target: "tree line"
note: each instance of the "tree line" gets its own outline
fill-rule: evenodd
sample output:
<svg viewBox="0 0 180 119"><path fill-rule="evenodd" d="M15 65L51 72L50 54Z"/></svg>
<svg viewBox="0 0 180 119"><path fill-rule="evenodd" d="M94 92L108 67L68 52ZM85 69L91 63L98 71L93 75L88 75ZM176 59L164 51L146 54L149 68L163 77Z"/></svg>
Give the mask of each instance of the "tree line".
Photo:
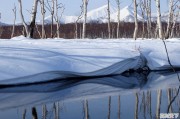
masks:
<svg viewBox="0 0 180 119"><path fill-rule="evenodd" d="M133 0L134 12L134 23L125 23L120 21L120 6L121 0L115 0L117 5L118 10L117 15L117 23L111 22L110 7L110 0L107 0L108 7L107 10L107 18L108 22L99 24L95 22L87 23L87 9L89 0L82 0L82 3L80 7L80 14L75 22L70 24L60 24L60 20L65 10L65 6L57 0L34 0L31 13L31 20L29 24L24 20L22 0L18 0L19 5L18 9L20 14L23 26L15 26L16 16L16 5L13 9L14 17L14 24L11 31L8 27L10 26L2 27L0 29L0 38L2 35L3 39L9 33L4 34L5 29L11 33L11 37L22 34L27 37L34 38L45 38L49 37L52 38L56 37L61 38L59 37L68 38L98 38L96 37L105 38L111 38L132 37L136 40L138 37L143 38L152 38L156 37L163 39L167 39L170 37L179 37L179 34L177 32L179 29L179 23L176 22L179 16L180 8L180 0L168 0L169 8L168 19L166 23L162 23L161 19L160 4L160 0L155 0L156 5L157 17L157 22L152 22L151 11L152 0ZM42 21L41 25L36 25L36 17L38 9L38 4L40 5L41 11ZM51 24L45 24L45 14L47 10L51 13ZM142 13L143 21L138 21L137 16L137 9L140 8ZM79 23L80 19L84 19L82 23ZM69 33L65 31L69 28ZM133 33L131 32L134 28ZM93 31L95 31L93 35ZM55 25L54 23L55 20Z"/></svg>
<svg viewBox="0 0 180 119"><path fill-rule="evenodd" d="M93 22L91 23L87 23L86 33L87 37L92 39L99 38L107 39L109 38L108 31L108 24L106 23L97 23ZM61 24L60 33L59 32L59 37L67 39L77 39L75 38L81 39L82 37L82 30L83 24L81 23L76 23L78 24L72 23L68 24ZM149 34L147 27L147 23L139 22L138 23L139 29L137 33L137 37L140 38L158 38L158 34L159 33L155 32L157 24L154 22L151 23L151 31L154 31L150 33ZM134 28L134 23L126 22L121 22L120 26L118 32L119 30L118 38L133 38ZM1 27L0 28L0 38L4 38L7 39L11 38L11 35L13 28L12 26L3 26ZM56 29L53 29L52 33L51 30L51 24L49 24L44 26L45 32L46 30L45 38L51 38L53 35L55 38L56 34ZM34 32L33 38L38 39L42 38L41 32L39 30L43 29L41 25L36 25ZM23 25L19 25L15 26L15 29L13 37L21 35L24 33L23 30ZM112 23L111 21L111 38L117 38L117 33L116 31L118 27L117 28L117 23ZM180 23L177 23L174 29L171 37L180 37ZM162 26L163 32L166 32L167 24L166 22L162 22ZM56 23L52 26L55 28L56 27ZM143 30L144 28L144 32Z"/></svg>

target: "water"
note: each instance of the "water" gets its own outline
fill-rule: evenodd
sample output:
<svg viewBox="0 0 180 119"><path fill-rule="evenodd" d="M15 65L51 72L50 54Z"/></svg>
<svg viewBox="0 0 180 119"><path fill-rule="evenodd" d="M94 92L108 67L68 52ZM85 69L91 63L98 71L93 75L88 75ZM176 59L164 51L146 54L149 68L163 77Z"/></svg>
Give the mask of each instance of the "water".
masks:
<svg viewBox="0 0 180 119"><path fill-rule="evenodd" d="M127 73L122 75L107 77L102 77L87 79L80 80L76 79L72 79L60 80L41 84L23 85L8 87L0 89L0 119L31 119L34 117L40 119L134 119L150 119L159 118L160 113L180 113L180 98L179 89L180 83L177 77L177 74L172 72L152 72L148 74L140 73Z"/></svg>

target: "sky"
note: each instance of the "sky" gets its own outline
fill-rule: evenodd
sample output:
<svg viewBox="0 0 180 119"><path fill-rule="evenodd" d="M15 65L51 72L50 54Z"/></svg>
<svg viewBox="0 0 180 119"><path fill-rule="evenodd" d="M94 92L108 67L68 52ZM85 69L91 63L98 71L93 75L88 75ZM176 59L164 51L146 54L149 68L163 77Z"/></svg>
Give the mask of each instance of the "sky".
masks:
<svg viewBox="0 0 180 119"><path fill-rule="evenodd" d="M12 9L14 8L14 4L16 6L17 10L17 18L16 22L18 23L21 23L20 14L19 16L18 0L3 0L0 5L0 11L1 15L0 22L7 23L13 23L14 15L12 11ZM80 12L80 5L82 4L82 0L57 0L60 2L64 4L65 5L65 9L64 14L67 15L78 15ZM30 21L31 15L29 11L31 11L33 3L34 0L22 0L23 4L23 10L24 16L26 21ZM88 9L88 11L102 6L107 4L107 0L89 0ZM163 12L168 10L168 7L167 0L161 0L161 11ZM121 2L121 8L126 7L124 6L130 5L132 4L132 0L120 0ZM115 7L116 7L116 0L110 0L111 5ZM155 7L154 0L152 0L152 9L154 13L155 11ZM38 12L37 19L41 19L40 11L40 7ZM47 10L46 15L47 16L51 15L50 14Z"/></svg>

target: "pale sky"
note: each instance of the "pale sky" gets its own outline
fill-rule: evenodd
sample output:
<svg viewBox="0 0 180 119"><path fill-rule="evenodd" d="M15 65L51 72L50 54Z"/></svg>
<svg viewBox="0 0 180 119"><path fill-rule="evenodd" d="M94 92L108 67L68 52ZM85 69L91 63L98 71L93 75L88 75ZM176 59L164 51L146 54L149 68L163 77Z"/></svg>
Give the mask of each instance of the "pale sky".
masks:
<svg viewBox="0 0 180 119"><path fill-rule="evenodd" d="M19 17L19 16L18 0L1 0L0 8L1 16L0 22L9 23L13 23L14 16L12 10L15 4L17 8L17 18L16 22L18 23L22 22L21 21ZM80 5L82 4L82 0L57 0L60 2L64 4L65 6L65 10L64 14L67 15L78 15L80 12ZM26 21L29 21L31 16L29 12L27 11L31 11L33 2L33 0L22 0L23 4L23 11L25 18ZM107 0L89 0L88 9L89 10L91 10L102 6L106 4L107 4ZM161 0L161 11L163 12L168 10L168 7L167 0ZM131 5L132 1L133 0L120 0L121 2L121 8L122 8L128 5ZM111 4L111 5L116 7L116 0L110 0ZM152 9L154 13L155 11L155 7L154 0L152 0ZM39 8L39 13L37 17L37 19L41 19L40 13L40 9ZM46 16L48 16L50 15L47 11L46 14Z"/></svg>

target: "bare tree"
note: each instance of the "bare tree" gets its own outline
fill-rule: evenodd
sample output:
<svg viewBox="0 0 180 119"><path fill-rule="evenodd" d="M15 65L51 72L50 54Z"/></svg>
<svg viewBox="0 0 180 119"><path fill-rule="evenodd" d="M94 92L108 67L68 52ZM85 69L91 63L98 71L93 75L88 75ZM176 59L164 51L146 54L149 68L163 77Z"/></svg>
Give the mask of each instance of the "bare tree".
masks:
<svg viewBox="0 0 180 119"><path fill-rule="evenodd" d="M36 29L40 38L41 38L41 31L40 33L37 23L36 25Z"/></svg>
<svg viewBox="0 0 180 119"><path fill-rule="evenodd" d="M107 10L108 14L108 34L110 40L111 37L111 32L110 19L110 0L108 0L108 6Z"/></svg>
<svg viewBox="0 0 180 119"><path fill-rule="evenodd" d="M3 29L0 25L0 38L3 32ZM0 20L1 18L1 11L0 13Z"/></svg>
<svg viewBox="0 0 180 119"><path fill-rule="evenodd" d="M56 33L58 38L60 38L60 19L61 19L64 12L65 7L63 7L65 6L61 3L58 4L58 0L55 0L55 4L56 14L54 18L55 18L56 24L56 29L57 27ZM58 12L59 10L59 8L61 10L60 17Z"/></svg>
<svg viewBox="0 0 180 119"><path fill-rule="evenodd" d="M55 0L50 0L52 1L47 0L47 7L45 3L45 7L47 8L47 11L48 9L51 14L51 38L53 38L54 37L53 32L54 19L55 7ZM51 6L50 3L49 2L51 2Z"/></svg>
<svg viewBox="0 0 180 119"><path fill-rule="evenodd" d="M2 35L3 31L4 31L2 27L0 25L0 38Z"/></svg>
<svg viewBox="0 0 180 119"><path fill-rule="evenodd" d="M14 3L14 8L12 10L14 14L14 19L12 32L11 37L11 39L14 35L15 28L16 16L16 7Z"/></svg>
<svg viewBox="0 0 180 119"><path fill-rule="evenodd" d="M33 38L36 21L35 23L36 19L36 17L38 4L38 0L34 0L34 4L32 8L32 13L30 25L30 30L29 34L30 32L29 36L32 38Z"/></svg>
<svg viewBox="0 0 180 119"><path fill-rule="evenodd" d="M117 38L119 38L119 37L120 33L119 35L120 22L120 0L116 0L118 9L117 16Z"/></svg>
<svg viewBox="0 0 180 119"><path fill-rule="evenodd" d="M147 33L148 38L150 38L151 28L151 0L146 0L148 1L144 0L145 7L147 19L147 31L148 35Z"/></svg>
<svg viewBox="0 0 180 119"><path fill-rule="evenodd" d="M142 0L140 2L141 13L143 18L143 28L142 35L142 39L144 39L145 31L145 6L144 1L146 0L142 1Z"/></svg>
<svg viewBox="0 0 180 119"><path fill-rule="evenodd" d="M137 5L138 7L136 0L134 0L134 14L135 24L135 28L133 37L136 41L137 38L138 26L137 13Z"/></svg>
<svg viewBox="0 0 180 119"><path fill-rule="evenodd" d="M75 23L75 37L77 40L78 36L78 22L83 16L82 17L83 11L83 5L81 5L80 8L81 8L81 12L77 19Z"/></svg>
<svg viewBox="0 0 180 119"><path fill-rule="evenodd" d="M169 11L168 20L166 32L165 37L165 39L168 39L170 35L170 31L172 26L172 22L171 24L173 16L173 4L174 0L169 0Z"/></svg>
<svg viewBox="0 0 180 119"><path fill-rule="evenodd" d="M45 31L44 24L45 14L45 10L44 6L45 8L44 0L42 0L40 1L41 5L41 9L42 19L42 33L41 37L42 39L45 38Z"/></svg>
<svg viewBox="0 0 180 119"><path fill-rule="evenodd" d="M24 18L22 10L22 1L20 0L18 0L19 4L19 10L21 19L26 32L26 34L24 35L29 37L29 30L28 26L25 21Z"/></svg>
<svg viewBox="0 0 180 119"><path fill-rule="evenodd" d="M152 27L151 21L152 23L151 18L151 0L149 0L149 8L148 6L149 10L148 14L149 13L148 15L149 17L148 16L149 20L149 29L150 37L153 37L151 36L152 34L152 29L151 31Z"/></svg>
<svg viewBox="0 0 180 119"><path fill-rule="evenodd" d="M83 0L83 19L84 17L83 25L82 38L84 39L86 36L86 29L87 15L87 10L88 0Z"/></svg>
<svg viewBox="0 0 180 119"><path fill-rule="evenodd" d="M173 19L173 23L171 33L171 39L173 37L175 26L178 18L180 14L180 8L179 11L174 15Z"/></svg>
<svg viewBox="0 0 180 119"><path fill-rule="evenodd" d="M160 5L160 0L156 0L157 16L157 23L159 35L160 40L161 39L163 39L162 28L161 18Z"/></svg>

